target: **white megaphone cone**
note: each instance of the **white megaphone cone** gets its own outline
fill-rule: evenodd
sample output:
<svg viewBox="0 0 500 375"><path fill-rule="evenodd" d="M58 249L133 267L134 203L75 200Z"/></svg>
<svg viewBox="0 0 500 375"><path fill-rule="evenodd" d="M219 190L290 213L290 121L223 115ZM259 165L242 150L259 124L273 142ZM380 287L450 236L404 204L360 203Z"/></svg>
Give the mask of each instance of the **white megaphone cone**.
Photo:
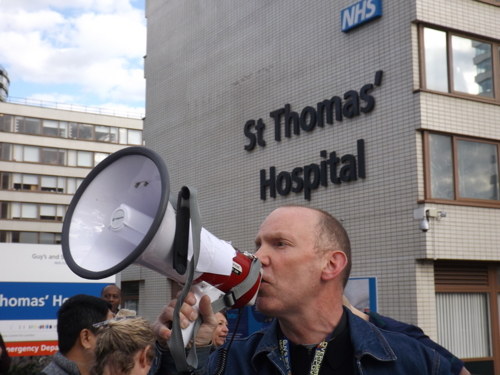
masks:
<svg viewBox="0 0 500 375"><path fill-rule="evenodd" d="M186 270L188 262L193 256L192 230L188 215L186 220L184 206L176 210L169 201L170 189L167 169L161 157L153 151L144 147L130 147L112 154L96 166L83 181L72 200L64 220L62 235L62 247L65 260L72 271L81 277L89 279L101 279L115 274L132 264L142 265L180 283L186 283ZM201 295L208 294L213 300L223 296L220 307L235 308L251 304L255 300L260 283L260 275L255 276L255 257L236 251L228 242L220 240L201 227L199 256L193 278L198 302ZM192 326L183 331L184 343L188 343L192 335ZM243 284L248 285L243 292L233 293ZM180 216L184 217L184 228L178 224Z"/></svg>

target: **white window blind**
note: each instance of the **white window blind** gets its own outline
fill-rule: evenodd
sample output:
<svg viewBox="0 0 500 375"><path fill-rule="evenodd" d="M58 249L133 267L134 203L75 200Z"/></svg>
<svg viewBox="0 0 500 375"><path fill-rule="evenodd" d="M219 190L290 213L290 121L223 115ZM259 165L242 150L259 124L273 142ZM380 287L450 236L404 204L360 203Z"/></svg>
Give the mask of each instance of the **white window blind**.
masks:
<svg viewBox="0 0 500 375"><path fill-rule="evenodd" d="M492 356L490 330L489 304L488 295L485 293L436 293L437 326L438 330L438 343L447 349L459 358L479 358ZM474 342L474 346L469 344Z"/></svg>

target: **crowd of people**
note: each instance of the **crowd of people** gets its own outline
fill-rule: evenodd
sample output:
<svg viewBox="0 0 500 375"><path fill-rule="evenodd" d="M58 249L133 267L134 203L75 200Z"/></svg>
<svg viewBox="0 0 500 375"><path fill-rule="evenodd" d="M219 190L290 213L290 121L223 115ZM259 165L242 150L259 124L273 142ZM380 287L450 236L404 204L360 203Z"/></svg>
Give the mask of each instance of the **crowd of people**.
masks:
<svg viewBox="0 0 500 375"><path fill-rule="evenodd" d="M225 374L295 374L445 374L470 375L462 361L430 339L420 328L373 313L365 314L352 307L342 294L351 270L351 251L349 238L342 225L326 211L303 206L284 206L273 211L261 225L255 241L257 256L262 265L262 281L256 303L258 311L273 319L267 328L232 343L231 349L223 354ZM68 299L59 310L57 326L59 349L52 362L37 375L163 375L178 374L168 346L170 337L176 299L166 305L152 326L143 318L128 310L120 309L121 293L117 286L109 285L102 290L101 298L85 295L77 295ZM180 310L180 320L184 322L195 321L200 313L202 323L195 338L198 366L189 373L211 375L221 373L220 354L228 335L228 321L224 311L214 313L206 295L199 302L199 313L194 309L195 297L189 292Z"/></svg>

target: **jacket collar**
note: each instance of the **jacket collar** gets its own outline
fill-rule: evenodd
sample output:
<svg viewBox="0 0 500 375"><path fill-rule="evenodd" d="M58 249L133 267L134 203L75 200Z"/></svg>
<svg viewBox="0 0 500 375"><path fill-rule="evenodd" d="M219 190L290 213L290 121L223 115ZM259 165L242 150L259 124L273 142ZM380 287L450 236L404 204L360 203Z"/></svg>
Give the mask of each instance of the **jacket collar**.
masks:
<svg viewBox="0 0 500 375"><path fill-rule="evenodd" d="M360 358L365 355L369 355L378 360L383 361L395 361L397 357L384 337L377 327L370 323L356 316L349 310L349 309L343 307L347 314L350 338L354 348L355 357ZM258 357L265 355L273 362L281 367L281 357L278 346L278 335L279 329L278 320L275 318L267 330L259 333L264 335L259 343L251 360L253 368L257 372Z"/></svg>

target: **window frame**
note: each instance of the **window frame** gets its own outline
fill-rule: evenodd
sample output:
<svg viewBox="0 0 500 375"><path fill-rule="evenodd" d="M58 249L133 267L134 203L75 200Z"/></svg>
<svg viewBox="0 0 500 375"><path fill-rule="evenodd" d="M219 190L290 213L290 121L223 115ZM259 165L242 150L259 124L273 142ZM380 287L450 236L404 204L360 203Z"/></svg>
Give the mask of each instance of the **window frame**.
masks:
<svg viewBox="0 0 500 375"><path fill-rule="evenodd" d="M500 292L500 284L499 280L500 272L500 263L494 263L478 262L448 261L441 260L434 263L435 285L435 293L483 293L487 294L489 299L490 329L493 357L470 358L462 359L462 362L493 361L496 373L500 372L500 314L498 300ZM485 268L487 281L487 285L481 285L481 283L468 282L467 272L463 271L468 268L472 269L477 268ZM462 282L456 281L455 283L448 281L444 283L436 281L436 276L438 272L436 270L437 267L453 270L453 273L458 276L457 280L462 278Z"/></svg>
<svg viewBox="0 0 500 375"><path fill-rule="evenodd" d="M500 208L500 199L496 201L492 200L472 198L460 197L460 193L458 176L458 161L457 142L460 140L490 144L496 145L497 149L497 172L500 179L500 141L447 133L435 131L423 130L422 136L424 167L424 200L419 200L419 203L432 203L480 207L493 208ZM454 199L436 198L432 197L431 182L431 166L429 140L429 134L443 135L451 137L452 145L453 177L454 195ZM499 182L499 190L500 188L500 181Z"/></svg>
<svg viewBox="0 0 500 375"><path fill-rule="evenodd" d="M420 70L420 88L416 92L422 91L447 96L471 100L486 103L500 105L500 40L489 38L479 35L431 24L423 23L418 23L419 66ZM472 39L492 45L492 53L493 97L491 98L484 96L456 91L453 86L453 79L452 36L456 36L464 38ZM446 33L446 44L448 91L446 92L426 88L425 48L424 33L424 28L428 28L444 32Z"/></svg>

